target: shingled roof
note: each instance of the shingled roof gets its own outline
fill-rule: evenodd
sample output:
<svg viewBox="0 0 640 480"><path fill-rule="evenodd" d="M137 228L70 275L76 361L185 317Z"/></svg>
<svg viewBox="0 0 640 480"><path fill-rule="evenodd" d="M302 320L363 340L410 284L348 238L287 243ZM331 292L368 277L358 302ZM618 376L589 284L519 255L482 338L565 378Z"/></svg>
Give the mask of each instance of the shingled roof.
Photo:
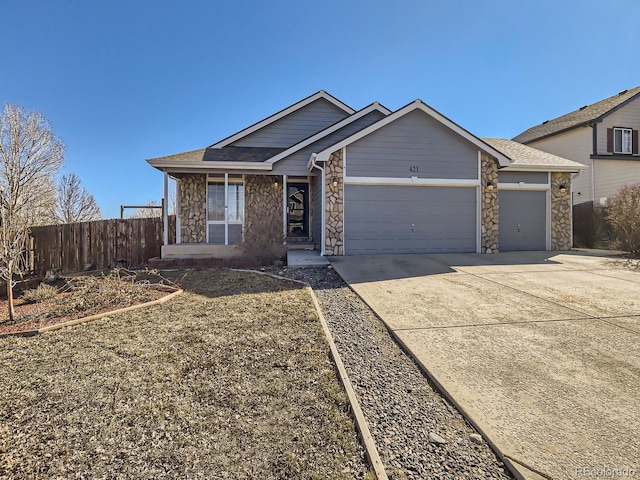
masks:
<svg viewBox="0 0 640 480"><path fill-rule="evenodd" d="M572 112L554 119L546 121L539 125L532 127L513 138L514 141L526 144L546 137L597 121L611 112L637 96L640 95L640 86L631 89L623 91L613 96L593 104L582 107Z"/></svg>
<svg viewBox="0 0 640 480"><path fill-rule="evenodd" d="M538 170L568 172L577 172L587 167L577 162L536 149L511 140L498 138L482 138L482 140L502 153L512 160L511 164L508 168L523 170Z"/></svg>

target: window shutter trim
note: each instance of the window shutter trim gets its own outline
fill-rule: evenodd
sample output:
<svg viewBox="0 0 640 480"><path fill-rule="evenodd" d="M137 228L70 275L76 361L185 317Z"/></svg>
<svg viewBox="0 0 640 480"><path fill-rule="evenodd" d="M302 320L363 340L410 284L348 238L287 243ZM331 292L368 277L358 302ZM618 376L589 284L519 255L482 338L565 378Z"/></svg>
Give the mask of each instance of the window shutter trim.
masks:
<svg viewBox="0 0 640 480"><path fill-rule="evenodd" d="M609 153L613 153L613 128L607 128L607 140L606 151Z"/></svg>
<svg viewBox="0 0 640 480"><path fill-rule="evenodd" d="M638 130L632 130L632 152L635 156L639 153L638 144Z"/></svg>

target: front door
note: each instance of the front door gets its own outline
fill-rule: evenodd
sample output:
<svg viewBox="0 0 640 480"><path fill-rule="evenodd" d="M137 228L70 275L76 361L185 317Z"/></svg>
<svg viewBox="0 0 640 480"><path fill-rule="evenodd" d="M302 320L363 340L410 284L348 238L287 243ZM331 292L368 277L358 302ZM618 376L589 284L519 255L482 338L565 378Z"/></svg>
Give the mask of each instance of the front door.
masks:
<svg viewBox="0 0 640 480"><path fill-rule="evenodd" d="M289 238L302 237L309 237L308 215L309 207L309 183L290 183L287 185L288 191L287 226L287 233Z"/></svg>

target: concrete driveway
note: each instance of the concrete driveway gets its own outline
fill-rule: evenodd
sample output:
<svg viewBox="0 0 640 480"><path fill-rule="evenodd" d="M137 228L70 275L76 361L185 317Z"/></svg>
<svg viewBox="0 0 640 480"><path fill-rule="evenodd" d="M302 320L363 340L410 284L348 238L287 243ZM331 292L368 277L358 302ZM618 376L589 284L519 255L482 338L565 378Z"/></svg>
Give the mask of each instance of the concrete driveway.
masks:
<svg viewBox="0 0 640 480"><path fill-rule="evenodd" d="M504 457L525 479L640 477L640 269L625 268L623 259L570 252L520 252L491 255L463 254L351 256L331 258L334 268L378 315L423 368Z"/></svg>

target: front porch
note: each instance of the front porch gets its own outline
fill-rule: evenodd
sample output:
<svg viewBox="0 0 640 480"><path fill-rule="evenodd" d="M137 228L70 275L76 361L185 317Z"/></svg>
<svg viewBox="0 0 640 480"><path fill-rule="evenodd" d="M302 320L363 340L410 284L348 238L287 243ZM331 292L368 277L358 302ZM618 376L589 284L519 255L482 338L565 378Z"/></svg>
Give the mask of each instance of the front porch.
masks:
<svg viewBox="0 0 640 480"><path fill-rule="evenodd" d="M305 176L269 175L253 172L249 174L224 173L220 174L192 173L171 175L176 178L177 199L176 244L169 244L166 240L161 251L161 260L212 259L242 259L249 260L259 258L283 259L288 249L319 249L321 235L321 177Z"/></svg>

